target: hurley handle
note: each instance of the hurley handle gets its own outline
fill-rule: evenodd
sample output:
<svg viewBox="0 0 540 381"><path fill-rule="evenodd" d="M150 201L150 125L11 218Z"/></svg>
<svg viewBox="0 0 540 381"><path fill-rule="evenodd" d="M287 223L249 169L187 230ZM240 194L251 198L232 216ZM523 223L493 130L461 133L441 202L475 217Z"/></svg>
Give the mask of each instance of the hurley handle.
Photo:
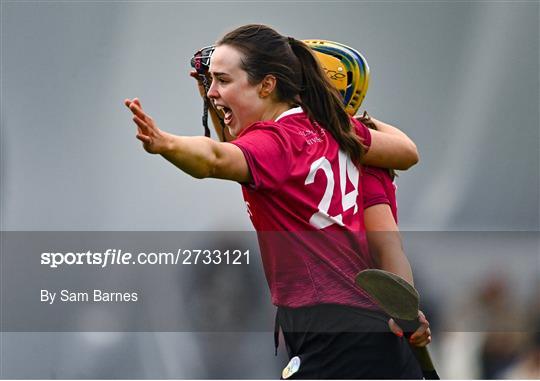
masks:
<svg viewBox="0 0 540 381"><path fill-rule="evenodd" d="M427 347L418 347L411 344L410 343L410 347L418 362L422 370L423 375L425 380L439 380L440 378L437 373L435 369L430 355ZM394 319L396 323L400 326L407 337L408 337L417 330L421 323L417 320Z"/></svg>
<svg viewBox="0 0 540 381"><path fill-rule="evenodd" d="M410 346L422 370L425 379L430 380L439 380L440 378L435 369L428 350L427 347L418 347L411 345Z"/></svg>

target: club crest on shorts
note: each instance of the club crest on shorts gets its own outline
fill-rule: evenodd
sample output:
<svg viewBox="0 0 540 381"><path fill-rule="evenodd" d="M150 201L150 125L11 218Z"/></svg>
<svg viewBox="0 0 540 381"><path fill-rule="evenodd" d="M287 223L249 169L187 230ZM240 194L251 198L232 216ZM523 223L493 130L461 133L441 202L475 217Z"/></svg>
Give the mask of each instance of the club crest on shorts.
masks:
<svg viewBox="0 0 540 381"><path fill-rule="evenodd" d="M289 378L299 370L301 364L301 360L298 356L294 356L289 362L287 366L283 369L282 373L282 377L283 379L287 379Z"/></svg>

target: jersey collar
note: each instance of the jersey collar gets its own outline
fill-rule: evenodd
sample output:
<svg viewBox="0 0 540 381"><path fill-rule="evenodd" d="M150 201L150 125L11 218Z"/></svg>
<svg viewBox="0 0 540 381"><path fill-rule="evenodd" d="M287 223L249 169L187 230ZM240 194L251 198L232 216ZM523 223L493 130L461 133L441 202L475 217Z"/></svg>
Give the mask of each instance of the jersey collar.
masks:
<svg viewBox="0 0 540 381"><path fill-rule="evenodd" d="M276 122L285 117L291 115L296 114L304 112L303 111L301 107L296 107L288 110L279 115L275 120L275 122Z"/></svg>

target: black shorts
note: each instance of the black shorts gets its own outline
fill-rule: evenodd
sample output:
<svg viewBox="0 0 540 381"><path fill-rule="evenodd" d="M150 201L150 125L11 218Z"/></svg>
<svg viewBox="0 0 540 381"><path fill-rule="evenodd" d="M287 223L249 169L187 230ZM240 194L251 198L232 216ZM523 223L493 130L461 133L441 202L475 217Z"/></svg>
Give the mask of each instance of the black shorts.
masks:
<svg viewBox="0 0 540 381"><path fill-rule="evenodd" d="M422 372L408 344L407 339L398 337L388 329L388 316L382 313L363 309L337 305L320 305L311 307L293 308L278 307L276 321L282 330L289 358L299 357L291 362L292 366L283 376L292 379L422 379Z"/></svg>

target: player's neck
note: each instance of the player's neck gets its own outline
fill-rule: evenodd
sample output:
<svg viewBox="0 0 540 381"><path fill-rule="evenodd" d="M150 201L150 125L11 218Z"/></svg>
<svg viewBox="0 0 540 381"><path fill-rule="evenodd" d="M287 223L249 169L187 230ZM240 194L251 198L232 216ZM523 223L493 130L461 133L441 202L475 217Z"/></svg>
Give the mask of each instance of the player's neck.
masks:
<svg viewBox="0 0 540 381"><path fill-rule="evenodd" d="M278 103L272 107L267 110L264 114L262 120L270 120L274 121L282 114L288 110L292 108L292 106L286 103Z"/></svg>

